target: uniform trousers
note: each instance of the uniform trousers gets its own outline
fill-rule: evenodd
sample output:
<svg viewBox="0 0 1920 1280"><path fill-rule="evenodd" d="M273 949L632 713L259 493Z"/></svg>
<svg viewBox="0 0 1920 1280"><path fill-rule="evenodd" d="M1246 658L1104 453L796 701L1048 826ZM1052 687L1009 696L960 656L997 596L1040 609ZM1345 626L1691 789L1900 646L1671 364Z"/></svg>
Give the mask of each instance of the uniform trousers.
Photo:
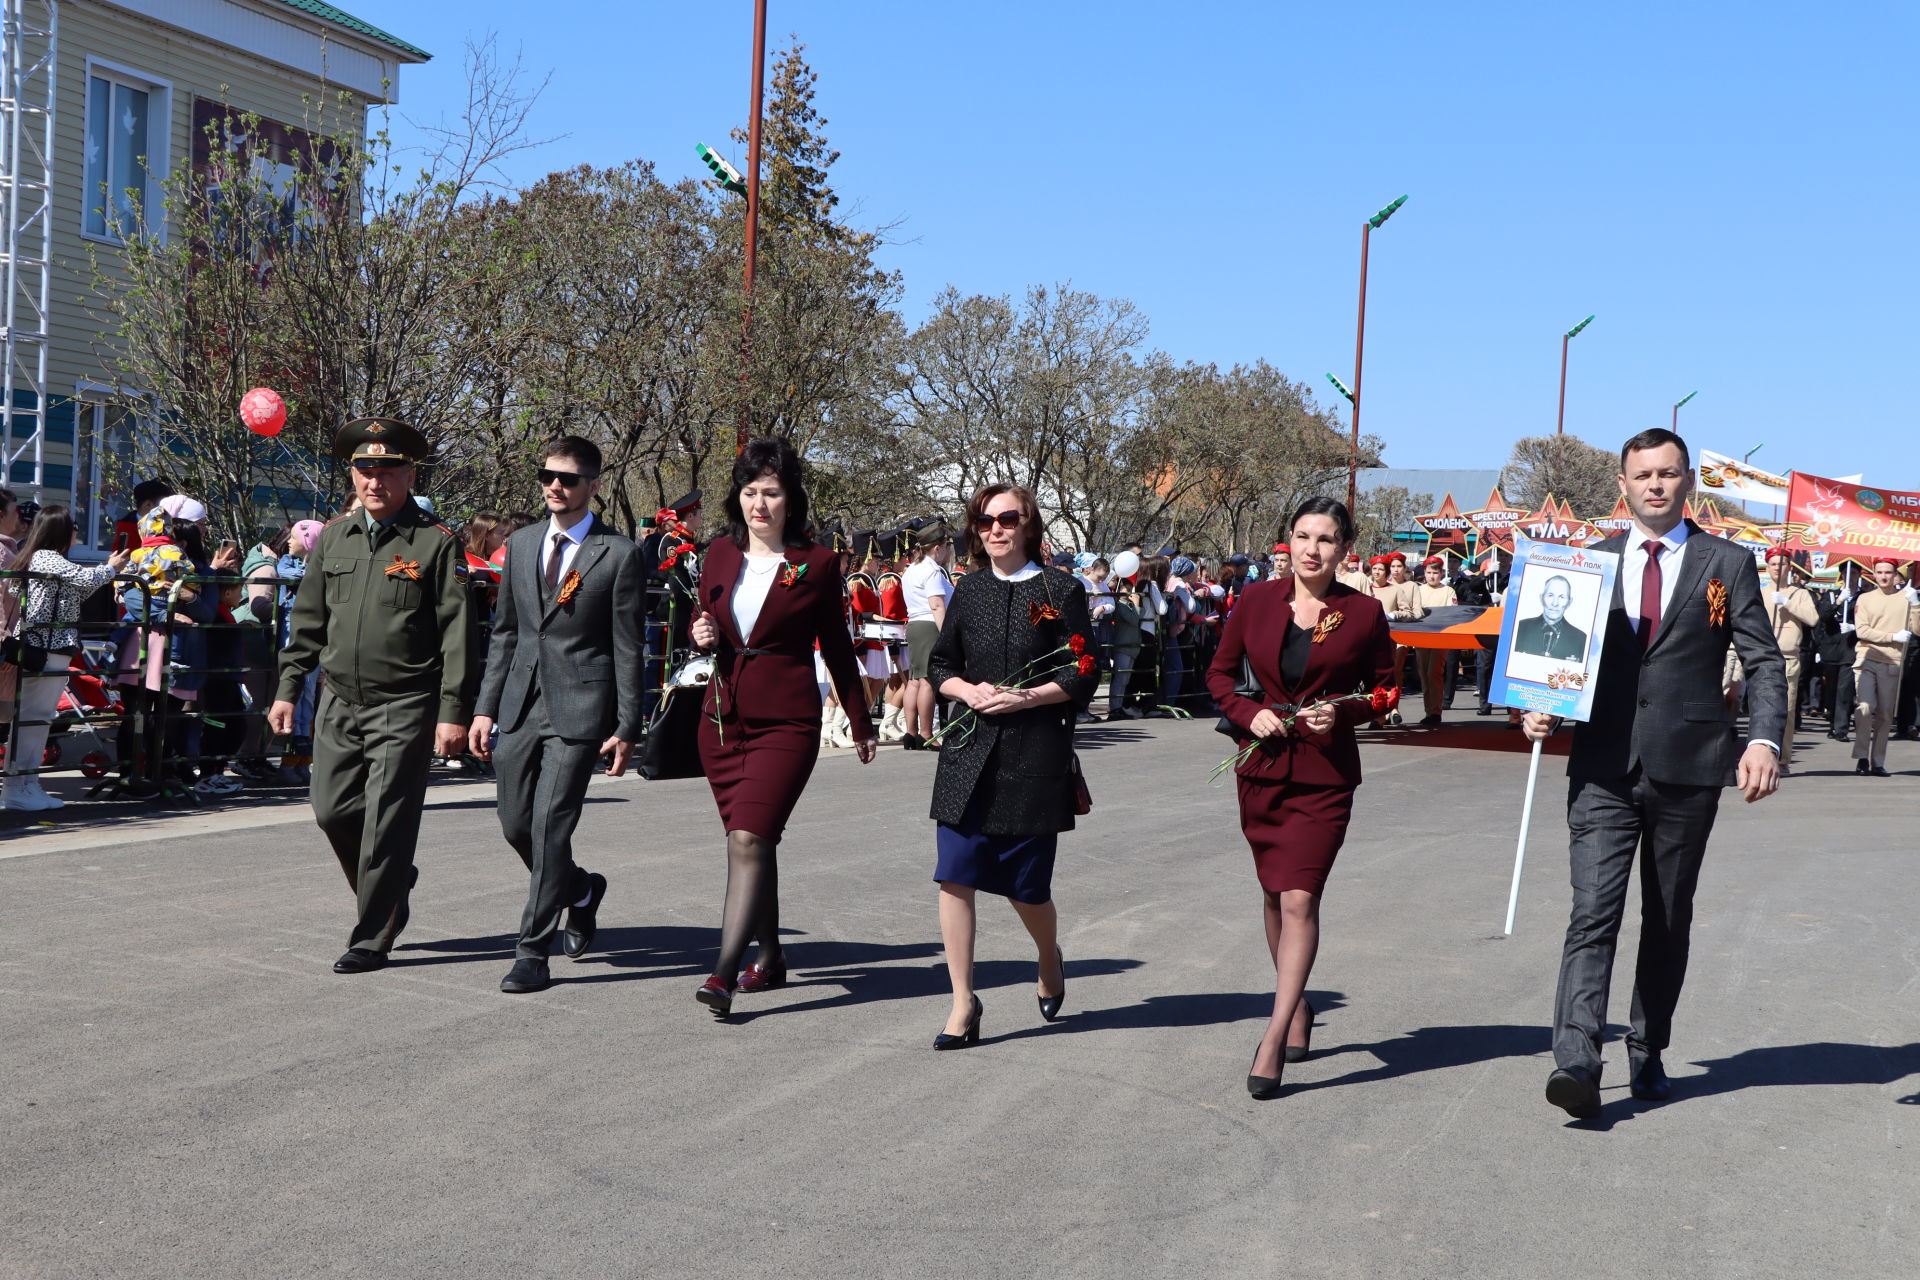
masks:
<svg viewBox="0 0 1920 1280"><path fill-rule="evenodd" d="M337 696L330 685L321 697L314 729L314 757L311 769L311 800L318 825L325 834L357 899L357 917L348 948L385 952L393 945L396 914L405 903L412 880L415 849L433 749L439 697L437 692L407 694L378 704L356 705Z"/></svg>
<svg viewBox="0 0 1920 1280"><path fill-rule="evenodd" d="M1609 988L1631 871L1637 858L1641 875L1641 928L1627 1046L1631 1057L1642 1057L1665 1050L1688 962L1693 897L1723 788L1651 782L1637 769L1628 778L1608 781L1570 779L1568 814L1573 900L1556 997L1552 1047L1558 1067L1581 1067L1599 1076Z"/></svg>
<svg viewBox="0 0 1920 1280"><path fill-rule="evenodd" d="M498 779L498 816L506 839L532 873L516 954L520 958L547 958L566 907L583 899L591 888L587 873L573 861L571 841L598 756L601 739L569 739L553 732L545 698L537 688L531 692L521 723L514 731L501 735L493 753Z"/></svg>
<svg viewBox="0 0 1920 1280"><path fill-rule="evenodd" d="M1901 677L1901 667L1868 659L1859 662L1854 671L1856 687L1855 732L1852 755L1856 759L1870 760L1875 765L1884 765Z"/></svg>
<svg viewBox="0 0 1920 1280"><path fill-rule="evenodd" d="M1446 655L1442 650L1422 649L1416 653L1416 666L1418 670L1425 714L1429 716L1439 715L1443 708L1443 701L1448 691L1444 675L1446 663Z"/></svg>
<svg viewBox="0 0 1920 1280"><path fill-rule="evenodd" d="M1854 700L1854 675L1851 662L1821 662L1823 705L1829 720L1829 734L1835 737L1844 737L1850 732Z"/></svg>

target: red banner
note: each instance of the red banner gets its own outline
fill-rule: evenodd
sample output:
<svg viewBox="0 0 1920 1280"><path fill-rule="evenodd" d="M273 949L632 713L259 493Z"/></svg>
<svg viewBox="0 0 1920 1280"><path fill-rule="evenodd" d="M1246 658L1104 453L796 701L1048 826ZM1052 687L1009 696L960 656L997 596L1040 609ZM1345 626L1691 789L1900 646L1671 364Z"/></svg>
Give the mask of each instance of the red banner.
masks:
<svg viewBox="0 0 1920 1280"><path fill-rule="evenodd" d="M1885 490L1793 472L1790 478L1787 546L1811 550L1816 560L1824 555L1824 565L1848 558L1865 564L1877 557L1891 557L1902 562L1920 560L1920 493Z"/></svg>

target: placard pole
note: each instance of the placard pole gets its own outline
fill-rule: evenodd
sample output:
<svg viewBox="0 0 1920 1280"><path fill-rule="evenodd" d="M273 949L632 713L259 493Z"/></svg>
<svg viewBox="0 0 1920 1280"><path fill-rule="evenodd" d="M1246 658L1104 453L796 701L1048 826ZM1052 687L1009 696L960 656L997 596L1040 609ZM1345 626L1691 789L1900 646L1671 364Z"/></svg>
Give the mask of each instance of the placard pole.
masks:
<svg viewBox="0 0 1920 1280"><path fill-rule="evenodd" d="M1536 739L1533 744L1523 805L1504 934L1510 937L1514 930L1520 886L1535 792L1542 754L1543 739Z"/></svg>

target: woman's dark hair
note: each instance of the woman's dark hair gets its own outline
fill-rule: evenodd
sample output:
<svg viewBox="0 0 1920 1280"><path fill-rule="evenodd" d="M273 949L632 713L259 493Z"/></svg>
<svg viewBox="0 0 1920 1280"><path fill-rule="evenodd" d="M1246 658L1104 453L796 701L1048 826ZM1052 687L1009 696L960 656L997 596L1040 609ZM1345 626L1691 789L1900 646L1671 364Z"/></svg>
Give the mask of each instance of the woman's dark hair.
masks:
<svg viewBox="0 0 1920 1280"><path fill-rule="evenodd" d="M1150 583L1157 587L1163 587L1171 569L1171 557L1155 555L1142 558L1140 569L1136 575L1138 581Z"/></svg>
<svg viewBox="0 0 1920 1280"><path fill-rule="evenodd" d="M1357 538L1357 530L1350 510L1342 501L1325 496L1314 496L1303 501L1295 510L1287 523L1285 537L1290 540L1293 530L1302 518L1309 516L1323 516L1331 518L1335 524L1341 545L1350 550Z"/></svg>
<svg viewBox="0 0 1920 1280"><path fill-rule="evenodd" d="M977 528L977 520L993 500L1003 495L1012 496L1018 504L1023 518L1023 542L1026 559L1035 564L1041 564L1044 523L1032 493L1022 486L1009 483L997 483L982 487L969 500L966 510L966 535L969 558L976 568L988 568L991 562Z"/></svg>
<svg viewBox="0 0 1920 1280"><path fill-rule="evenodd" d="M34 554L42 550L51 550L64 558L71 548L76 531L70 508L63 504L54 503L41 507L27 533L21 541L13 563L16 568L27 569Z"/></svg>
<svg viewBox="0 0 1920 1280"><path fill-rule="evenodd" d="M293 529L289 526L281 529L264 543L265 547L276 559L283 558L290 550Z"/></svg>
<svg viewBox="0 0 1920 1280"><path fill-rule="evenodd" d="M785 495L787 506L782 540L788 547L806 547L812 542L809 533L810 502L803 481L801 459L790 443L783 438L768 437L750 440L734 463L723 509L728 521L728 535L743 552L748 545L746 522L739 495L746 486L763 477L770 476L778 481Z"/></svg>
<svg viewBox="0 0 1920 1280"><path fill-rule="evenodd" d="M509 533L531 526L539 521L540 517L528 512L514 512L503 516L501 523L509 527Z"/></svg>

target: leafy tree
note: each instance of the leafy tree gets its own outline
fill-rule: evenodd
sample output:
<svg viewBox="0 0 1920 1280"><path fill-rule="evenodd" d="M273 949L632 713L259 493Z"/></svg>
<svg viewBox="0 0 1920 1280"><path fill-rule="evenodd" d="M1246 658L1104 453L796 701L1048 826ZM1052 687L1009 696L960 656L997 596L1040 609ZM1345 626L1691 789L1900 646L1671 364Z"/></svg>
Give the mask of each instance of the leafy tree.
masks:
<svg viewBox="0 0 1920 1280"><path fill-rule="evenodd" d="M1592 519L1611 512L1618 494L1618 456L1570 435L1523 438L1516 443L1501 478L1502 493L1516 505L1537 510L1549 494L1568 502L1577 515Z"/></svg>

